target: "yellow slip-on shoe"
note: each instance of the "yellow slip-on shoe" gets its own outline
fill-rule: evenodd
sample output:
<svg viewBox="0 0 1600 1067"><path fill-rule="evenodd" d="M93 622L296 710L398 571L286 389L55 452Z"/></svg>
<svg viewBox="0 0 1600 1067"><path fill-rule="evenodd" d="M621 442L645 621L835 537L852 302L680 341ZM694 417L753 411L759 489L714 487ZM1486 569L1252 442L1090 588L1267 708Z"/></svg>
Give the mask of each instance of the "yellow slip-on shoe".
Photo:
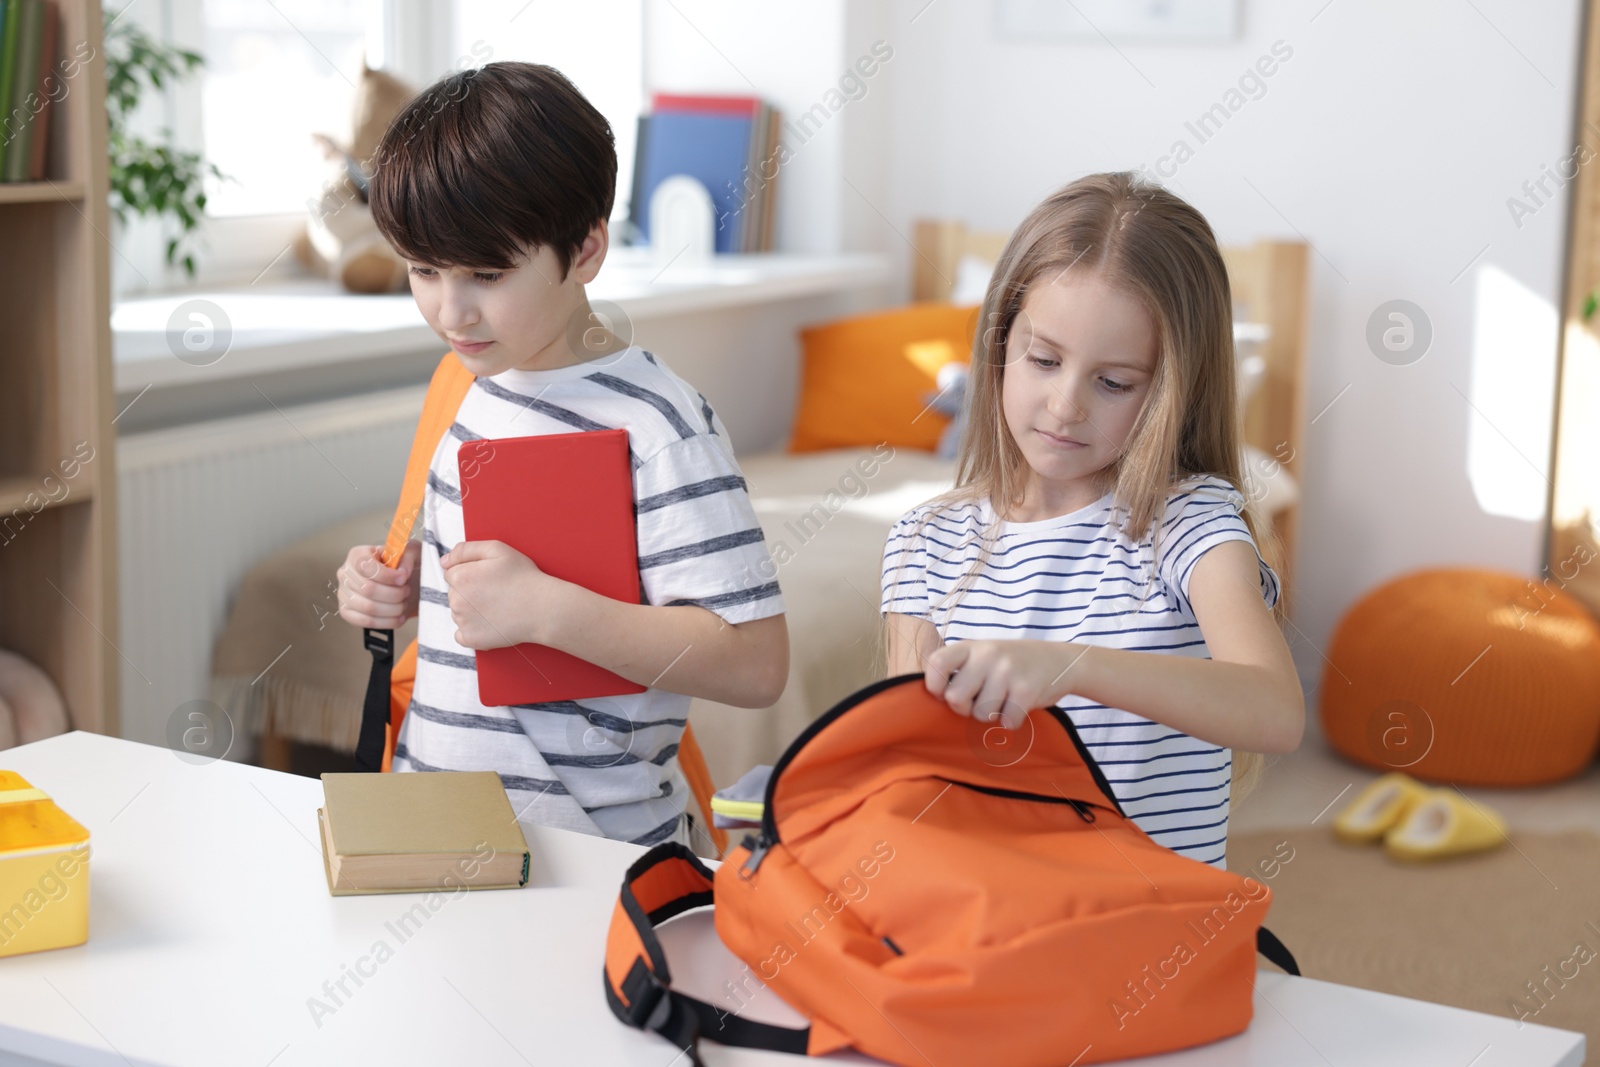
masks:
<svg viewBox="0 0 1600 1067"><path fill-rule="evenodd" d="M1508 840L1506 826L1499 815L1452 789L1432 789L1422 801L1413 807L1404 821L1384 837L1385 848L1390 855L1404 860L1425 860L1480 851L1496 847Z"/></svg>
<svg viewBox="0 0 1600 1067"><path fill-rule="evenodd" d="M1336 836L1349 843L1366 843L1376 841L1401 823L1415 805L1425 798L1429 790L1411 777L1400 772L1389 772L1372 781L1341 811L1332 824Z"/></svg>

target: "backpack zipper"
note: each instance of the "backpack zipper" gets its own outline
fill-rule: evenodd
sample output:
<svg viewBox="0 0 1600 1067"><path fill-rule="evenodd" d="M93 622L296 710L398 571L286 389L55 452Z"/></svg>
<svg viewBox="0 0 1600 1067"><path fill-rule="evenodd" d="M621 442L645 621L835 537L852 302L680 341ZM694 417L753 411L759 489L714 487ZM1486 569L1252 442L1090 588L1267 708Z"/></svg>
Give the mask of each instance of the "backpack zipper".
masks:
<svg viewBox="0 0 1600 1067"><path fill-rule="evenodd" d="M765 789L761 830L759 836L747 846L752 850L742 869L753 874L758 868L768 849L780 840L775 823L773 802L778 778L795 754L819 733L849 710L882 691L922 675L918 672L890 677L875 683L844 699L809 724L790 744L781 755L772 770Z"/></svg>
<svg viewBox="0 0 1600 1067"><path fill-rule="evenodd" d="M941 777L940 780L982 793L1009 798L1071 805L1084 822L1091 823L1096 822L1093 805L1078 799L1060 796L1053 796L979 785Z"/></svg>
<svg viewBox="0 0 1600 1067"><path fill-rule="evenodd" d="M1045 710L1062 726L1080 757L1089 770L1094 781L1111 804L1111 809L1124 818L1128 817L1098 762L1092 755L1081 738L1075 725L1068 714L1057 705Z"/></svg>
<svg viewBox="0 0 1600 1067"><path fill-rule="evenodd" d="M938 780L986 794L1008 798L1058 804L1069 804L1085 823L1095 823L1096 816L1090 803L1073 798L1047 795L980 785L939 777ZM743 868L747 872L755 873L768 850L777 840L775 833L771 838L765 829L758 838L746 837L743 843L751 852Z"/></svg>
<svg viewBox="0 0 1600 1067"><path fill-rule="evenodd" d="M766 833L764 829L759 837L753 838L747 835L741 843L745 847L750 850L750 854L742 868L746 872L753 873L758 869L763 858L773 842L768 840Z"/></svg>
<svg viewBox="0 0 1600 1067"><path fill-rule="evenodd" d="M742 869L753 874L757 870L768 849L780 841L775 822L773 801L779 776L797 752L826 727L850 710L885 689L923 677L923 672L909 672L883 679L860 690L840 702L810 723L787 747L774 766L765 790L760 835L753 840L747 836L743 843L752 850ZM1087 750L1069 716L1059 706L1046 709L1065 730L1096 783L1111 803L1111 810L1127 817L1098 764ZM1071 802L1086 822L1094 822L1093 811L1087 811L1085 802L1017 792L1016 796L1053 802Z"/></svg>

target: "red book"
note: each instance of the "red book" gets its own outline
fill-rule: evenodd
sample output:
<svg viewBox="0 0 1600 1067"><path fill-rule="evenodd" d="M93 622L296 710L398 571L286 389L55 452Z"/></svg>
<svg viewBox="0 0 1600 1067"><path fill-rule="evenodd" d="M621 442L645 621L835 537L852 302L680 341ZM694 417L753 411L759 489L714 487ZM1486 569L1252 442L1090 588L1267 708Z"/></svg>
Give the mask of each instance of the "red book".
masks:
<svg viewBox="0 0 1600 1067"><path fill-rule="evenodd" d="M615 429L463 442L458 451L465 540L499 540L527 556L544 572L620 601L641 603L631 466L627 430ZM480 700L487 707L644 693L646 687L557 649L532 642L475 652Z"/></svg>
<svg viewBox="0 0 1600 1067"><path fill-rule="evenodd" d="M742 96L693 95L658 92L652 95L652 111L683 111L730 114L753 118L758 113L761 103L761 98Z"/></svg>

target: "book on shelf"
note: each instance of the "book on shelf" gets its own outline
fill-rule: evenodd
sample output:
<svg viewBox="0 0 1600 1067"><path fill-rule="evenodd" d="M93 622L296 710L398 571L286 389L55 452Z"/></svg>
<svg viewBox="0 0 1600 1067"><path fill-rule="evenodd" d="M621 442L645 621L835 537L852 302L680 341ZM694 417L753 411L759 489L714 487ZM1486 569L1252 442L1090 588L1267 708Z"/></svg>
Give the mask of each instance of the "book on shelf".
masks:
<svg viewBox="0 0 1600 1067"><path fill-rule="evenodd" d="M714 250L718 253L747 253L771 251L780 126L778 110L758 97L654 93L650 113L639 117L629 215L636 237L649 241L649 200L657 185L670 176L681 174L698 179L710 194L717 222Z"/></svg>
<svg viewBox="0 0 1600 1067"><path fill-rule="evenodd" d="M328 887L332 895L517 888L528 883L531 856L499 775L491 770L381 773L322 773L325 801L317 813Z"/></svg>
<svg viewBox="0 0 1600 1067"><path fill-rule="evenodd" d="M52 73L59 34L59 14L56 0L0 0L0 182L40 181L44 180L51 113L62 82Z"/></svg>

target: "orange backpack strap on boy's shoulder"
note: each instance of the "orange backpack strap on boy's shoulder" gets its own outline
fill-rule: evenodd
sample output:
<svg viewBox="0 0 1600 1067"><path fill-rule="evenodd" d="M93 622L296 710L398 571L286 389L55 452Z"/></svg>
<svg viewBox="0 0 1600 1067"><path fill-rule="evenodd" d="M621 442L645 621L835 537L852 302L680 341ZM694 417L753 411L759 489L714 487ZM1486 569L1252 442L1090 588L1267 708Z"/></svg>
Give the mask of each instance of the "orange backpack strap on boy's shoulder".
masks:
<svg viewBox="0 0 1600 1067"><path fill-rule="evenodd" d="M475 379L452 350L442 358L431 379L412 446L397 508L387 535L380 562L387 567L397 566L410 538L411 530L422 510L427 477L434 452L452 422L464 396ZM373 659L355 756L358 771L377 771L388 768L387 750L392 753L393 738L386 739L386 728L391 721L391 669L394 664L393 631L365 628L363 640ZM414 659L410 677L414 678Z"/></svg>
<svg viewBox="0 0 1600 1067"><path fill-rule="evenodd" d="M475 379L452 350L445 355L431 378L408 460L400 497L388 533L381 560L384 566L397 566L424 505L428 473L438 445L453 422L462 402ZM416 673L416 643L414 639L397 659L394 654L393 631L366 629L364 640L373 660L356 754L357 768L368 771L390 771L398 733L409 704ZM713 824L710 801L715 788L691 727L687 723L679 743L678 762L698 803L700 822L719 855L727 849L727 833Z"/></svg>

